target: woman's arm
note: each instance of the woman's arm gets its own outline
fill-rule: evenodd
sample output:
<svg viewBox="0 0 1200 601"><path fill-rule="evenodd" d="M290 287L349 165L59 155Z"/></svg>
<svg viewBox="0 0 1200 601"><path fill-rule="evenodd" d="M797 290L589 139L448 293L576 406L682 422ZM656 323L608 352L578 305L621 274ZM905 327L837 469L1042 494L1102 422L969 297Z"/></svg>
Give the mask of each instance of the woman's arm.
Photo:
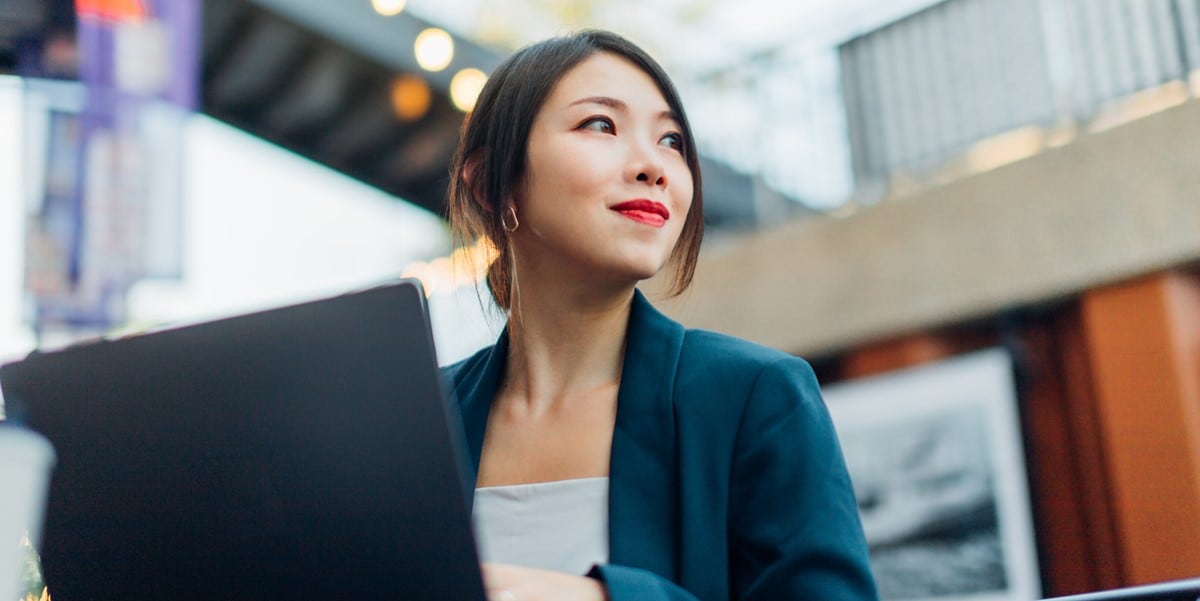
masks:
<svg viewBox="0 0 1200 601"><path fill-rule="evenodd" d="M483 574L489 601L605 601L606 595L603 584L598 580L566 573L498 563L483 563Z"/></svg>
<svg viewBox="0 0 1200 601"><path fill-rule="evenodd" d="M742 418L734 453L730 497L730 540L731 586L736 599L804 599L873 600L878 599L853 490L838 441L811 368L802 359L784 357L765 366L753 387Z"/></svg>
<svg viewBox="0 0 1200 601"><path fill-rule="evenodd" d="M727 523L729 542L728 554L731 598L745 601L797 599L877 600L878 596L870 568L855 498L834 429L810 366L796 357L780 356L759 365L763 366L748 391L733 450ZM605 583L611 601L694 601L698 598L674 583L650 571L612 564L598 566L589 574Z"/></svg>
<svg viewBox="0 0 1200 601"><path fill-rule="evenodd" d="M698 601L696 597L676 584L648 570L611 564L605 564L594 567L589 576L603 583L608 599L612 601Z"/></svg>

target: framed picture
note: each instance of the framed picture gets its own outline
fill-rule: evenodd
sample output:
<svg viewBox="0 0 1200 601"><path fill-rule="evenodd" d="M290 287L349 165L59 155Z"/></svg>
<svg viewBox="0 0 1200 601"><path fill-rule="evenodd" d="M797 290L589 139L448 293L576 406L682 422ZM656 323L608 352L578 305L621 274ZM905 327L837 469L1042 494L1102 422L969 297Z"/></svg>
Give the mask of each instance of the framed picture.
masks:
<svg viewBox="0 0 1200 601"><path fill-rule="evenodd" d="M853 483L881 596L885 601L916 600L1027 601L1041 597L1037 562L1011 360L1003 349L989 349L937 363L879 376L846 381L822 389L840 438Z"/></svg>

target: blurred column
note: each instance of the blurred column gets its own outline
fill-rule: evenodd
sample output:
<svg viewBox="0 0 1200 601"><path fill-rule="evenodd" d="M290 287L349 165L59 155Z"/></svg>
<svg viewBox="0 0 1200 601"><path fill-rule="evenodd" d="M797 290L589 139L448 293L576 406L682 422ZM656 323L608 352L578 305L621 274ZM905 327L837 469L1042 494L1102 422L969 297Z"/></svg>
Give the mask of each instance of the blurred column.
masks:
<svg viewBox="0 0 1200 601"><path fill-rule="evenodd" d="M1087 357L1085 336L1077 303L1071 303L1060 309L1024 316L1019 327L1019 375L1027 461L1039 546L1044 595L1050 597L1116 588L1123 584L1121 555L1115 528L1099 418L1093 392L1095 386Z"/></svg>
<svg viewBox="0 0 1200 601"><path fill-rule="evenodd" d="M1108 472L1117 539L1123 559L1123 584L1130 585L1193 576L1200 572L1200 447L1200 276L1194 273L1168 272L1089 291L1082 298L1083 333L1093 376L1095 399L1103 448L1103 462Z"/></svg>

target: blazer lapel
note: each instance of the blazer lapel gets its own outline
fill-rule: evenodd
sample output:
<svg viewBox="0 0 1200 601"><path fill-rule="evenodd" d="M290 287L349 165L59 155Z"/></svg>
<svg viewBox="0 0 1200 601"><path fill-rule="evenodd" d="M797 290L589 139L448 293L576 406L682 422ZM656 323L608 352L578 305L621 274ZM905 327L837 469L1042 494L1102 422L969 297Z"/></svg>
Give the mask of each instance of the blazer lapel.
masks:
<svg viewBox="0 0 1200 601"><path fill-rule="evenodd" d="M639 291L635 291L628 329L610 463L609 534L611 563L646 569L668 578L675 577L677 570L678 521L676 517L678 482L673 386L684 336L684 328L657 311Z"/></svg>
<svg viewBox="0 0 1200 601"><path fill-rule="evenodd" d="M488 352L477 372L463 379L464 386L457 392L467 446L470 471L466 475L470 483L470 492L473 493L477 479L483 441L488 417L506 361L508 349L508 328L505 327L497 342Z"/></svg>

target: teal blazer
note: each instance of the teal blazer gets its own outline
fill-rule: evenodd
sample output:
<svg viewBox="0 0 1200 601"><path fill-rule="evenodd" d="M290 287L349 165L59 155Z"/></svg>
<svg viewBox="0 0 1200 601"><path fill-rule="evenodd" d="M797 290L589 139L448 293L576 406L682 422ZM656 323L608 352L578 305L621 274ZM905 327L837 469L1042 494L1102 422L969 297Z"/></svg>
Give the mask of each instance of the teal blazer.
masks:
<svg viewBox="0 0 1200 601"><path fill-rule="evenodd" d="M604 582L612 600L864 600L877 598L853 491L836 436L811 369L803 359L714 332L688 330L659 312L637 291L630 316L610 459L609 563L597 566L588 574ZM468 444L472 483L477 472L487 418L507 359L507 329L496 344L444 370L457 398Z"/></svg>

